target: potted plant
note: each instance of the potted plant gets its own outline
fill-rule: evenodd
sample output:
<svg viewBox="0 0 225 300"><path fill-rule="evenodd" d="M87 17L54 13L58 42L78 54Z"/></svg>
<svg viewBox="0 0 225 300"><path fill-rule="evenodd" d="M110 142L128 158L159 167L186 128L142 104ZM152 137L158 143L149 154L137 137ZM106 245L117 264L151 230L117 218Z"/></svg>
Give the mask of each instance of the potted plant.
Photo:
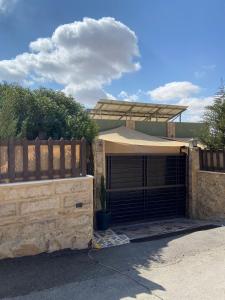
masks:
<svg viewBox="0 0 225 300"><path fill-rule="evenodd" d="M96 214L97 229L100 230L106 230L109 228L111 221L111 213L108 211L107 206L106 190L104 176L101 176L101 181L100 194L101 210L97 211Z"/></svg>

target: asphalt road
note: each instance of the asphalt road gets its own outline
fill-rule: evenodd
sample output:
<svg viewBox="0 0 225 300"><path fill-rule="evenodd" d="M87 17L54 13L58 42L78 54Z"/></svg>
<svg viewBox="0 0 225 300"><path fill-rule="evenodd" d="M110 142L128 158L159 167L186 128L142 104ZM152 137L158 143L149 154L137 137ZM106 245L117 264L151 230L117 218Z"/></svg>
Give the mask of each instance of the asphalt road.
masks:
<svg viewBox="0 0 225 300"><path fill-rule="evenodd" d="M101 265L89 258L87 251L68 251L52 254L45 254L34 257L29 257L17 259L11 259L0 261L0 299L29 300L65 300L84 300L88 299L95 300L141 299L200 300L225 300L225 227L159 240L132 244L101 250L97 252L91 252L91 256L99 261ZM107 268L103 265L110 266L114 269ZM120 272L115 271L114 268Z"/></svg>

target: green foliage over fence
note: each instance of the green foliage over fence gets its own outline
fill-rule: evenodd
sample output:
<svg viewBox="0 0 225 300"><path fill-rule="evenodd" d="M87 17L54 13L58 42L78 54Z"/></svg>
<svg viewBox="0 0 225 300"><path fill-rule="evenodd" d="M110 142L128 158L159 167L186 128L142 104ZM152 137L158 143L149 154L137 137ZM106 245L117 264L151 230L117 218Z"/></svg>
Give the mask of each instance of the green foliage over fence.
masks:
<svg viewBox="0 0 225 300"><path fill-rule="evenodd" d="M41 139L47 139L49 138L58 139L62 138L67 139L80 139L84 136L89 142L97 135L97 126L90 118L83 106L77 102L71 97L67 96L62 92L42 88L33 90L16 85L3 83L4 84L0 84L0 138L2 139L12 137L26 138L31 141L37 137Z"/></svg>

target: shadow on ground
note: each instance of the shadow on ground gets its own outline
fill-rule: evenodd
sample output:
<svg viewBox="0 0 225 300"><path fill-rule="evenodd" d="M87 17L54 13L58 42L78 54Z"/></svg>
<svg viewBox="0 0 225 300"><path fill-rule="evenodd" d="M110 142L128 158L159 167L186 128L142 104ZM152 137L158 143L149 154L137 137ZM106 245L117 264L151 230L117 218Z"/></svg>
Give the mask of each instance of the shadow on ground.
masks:
<svg viewBox="0 0 225 300"><path fill-rule="evenodd" d="M138 268L149 269L153 261L162 262L161 252L174 237L154 241L139 243L133 243L122 246L91 252L91 255L97 260L104 264L112 266L122 272L128 274L149 288L148 292L144 286L139 285L125 277L96 263L88 257L88 251L74 251L68 250L50 254L42 254L37 256L12 259L7 259L0 261L0 298L22 296L34 292L62 286L66 284L73 283L82 284L82 282L93 279L96 284L92 285L92 290L101 288L108 289L107 299L121 299L125 297L136 297L136 295L143 293L151 293L157 290L164 290L164 288L155 282L142 278L138 272ZM117 287L112 285L117 282L121 280L122 286ZM76 295L75 299L85 299L83 295ZM103 282L102 287L98 283ZM84 287L90 286L85 284ZM111 287L106 285L111 284ZM116 294L114 290L116 287Z"/></svg>

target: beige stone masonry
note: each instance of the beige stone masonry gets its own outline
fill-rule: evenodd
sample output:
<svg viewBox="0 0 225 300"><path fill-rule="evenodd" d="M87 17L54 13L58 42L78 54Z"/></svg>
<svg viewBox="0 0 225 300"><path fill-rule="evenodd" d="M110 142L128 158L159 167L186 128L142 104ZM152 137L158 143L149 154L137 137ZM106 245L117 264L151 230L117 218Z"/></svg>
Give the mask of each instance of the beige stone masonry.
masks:
<svg viewBox="0 0 225 300"><path fill-rule="evenodd" d="M100 201L100 194L101 178L102 174L105 178L106 167L105 164L105 141L97 139L93 144L94 165L94 176L95 180L94 191L94 210L97 210L101 208Z"/></svg>
<svg viewBox="0 0 225 300"><path fill-rule="evenodd" d="M189 154L189 217L197 219L213 219L211 220L221 219L225 220L225 173L217 172L201 171L199 161L199 152L198 148L191 148Z"/></svg>
<svg viewBox="0 0 225 300"><path fill-rule="evenodd" d="M176 135L176 126L174 125L177 125L173 122L167 122L167 137L172 138L174 138Z"/></svg>
<svg viewBox="0 0 225 300"><path fill-rule="evenodd" d="M133 120L126 120L126 127L131 129L135 130L135 121Z"/></svg>
<svg viewBox="0 0 225 300"><path fill-rule="evenodd" d="M189 201L188 213L191 218L196 218L197 213L196 211L196 207L198 199L198 190L197 175L197 171L198 173L200 167L199 160L199 149L197 148L190 148L189 151L189 182L188 180L189 186Z"/></svg>
<svg viewBox="0 0 225 300"><path fill-rule="evenodd" d="M85 177L28 182L5 184L0 184L0 258L14 257L28 255L34 255L43 252L50 252L67 248L76 249L82 249L87 248L92 238L93 230L93 177L87 176Z"/></svg>
<svg viewBox="0 0 225 300"><path fill-rule="evenodd" d="M225 220L225 173L218 172L198 171L197 174L197 183L198 189L196 207L196 217L203 219L221 219Z"/></svg>
<svg viewBox="0 0 225 300"><path fill-rule="evenodd" d="M4 204L0 205L0 217L6 217L15 216L16 214L16 203L13 203L9 204Z"/></svg>

